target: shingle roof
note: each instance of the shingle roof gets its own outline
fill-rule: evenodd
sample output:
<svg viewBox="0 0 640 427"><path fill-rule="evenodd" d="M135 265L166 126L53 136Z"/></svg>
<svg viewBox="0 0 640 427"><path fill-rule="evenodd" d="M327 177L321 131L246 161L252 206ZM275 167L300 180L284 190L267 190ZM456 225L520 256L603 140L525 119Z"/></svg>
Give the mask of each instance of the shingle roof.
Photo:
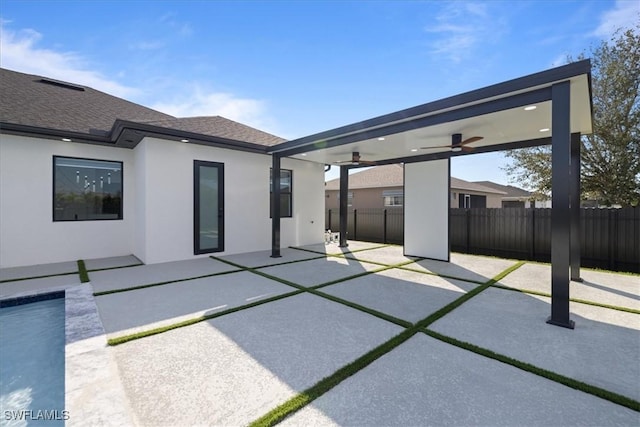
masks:
<svg viewBox="0 0 640 427"><path fill-rule="evenodd" d="M145 121L172 118L171 116L96 90L89 87L59 82L44 77L16 72L0 68L0 93L2 100L0 104L0 122L90 134L104 135L110 131L116 119L135 121Z"/></svg>
<svg viewBox="0 0 640 427"><path fill-rule="evenodd" d="M392 164L390 165L378 166L359 172L354 173L349 175L349 189L388 187L399 187L403 186L403 165L399 164ZM451 176L451 189L474 191L493 194L506 194L502 191L498 190L456 178ZM339 178L326 182L325 190L339 190Z"/></svg>
<svg viewBox="0 0 640 427"><path fill-rule="evenodd" d="M59 81L40 76L27 74L0 68L0 122L3 123L93 135L108 136L117 119L150 125L160 128L171 129L267 146L271 146L286 141L279 137L219 116L178 118L108 94L88 87Z"/></svg>
<svg viewBox="0 0 640 427"><path fill-rule="evenodd" d="M271 146L287 140L220 116L202 116L200 117L176 118L149 121L145 123L162 127L192 132L213 136Z"/></svg>
<svg viewBox="0 0 640 427"><path fill-rule="evenodd" d="M502 191L506 193L506 197L527 198L532 197L533 193L517 187L509 185L503 185L489 181L476 181L477 184L497 190Z"/></svg>

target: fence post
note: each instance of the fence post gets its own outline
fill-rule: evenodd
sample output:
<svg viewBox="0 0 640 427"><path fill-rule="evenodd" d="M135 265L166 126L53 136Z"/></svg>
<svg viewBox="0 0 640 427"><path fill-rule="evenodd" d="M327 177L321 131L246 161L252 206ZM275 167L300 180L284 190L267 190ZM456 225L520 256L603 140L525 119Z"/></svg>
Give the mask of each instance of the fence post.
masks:
<svg viewBox="0 0 640 427"><path fill-rule="evenodd" d="M325 229L331 229L332 219L332 211L330 208L328 211L328 225L327 223Z"/></svg>
<svg viewBox="0 0 640 427"><path fill-rule="evenodd" d="M353 225L354 223L354 228L353 232L354 232L353 240L357 240L357 209L354 209L354 213L353 211L354 216L354 220Z"/></svg>
<svg viewBox="0 0 640 427"><path fill-rule="evenodd" d="M384 209L383 212L383 243L386 244L387 242L387 209Z"/></svg>

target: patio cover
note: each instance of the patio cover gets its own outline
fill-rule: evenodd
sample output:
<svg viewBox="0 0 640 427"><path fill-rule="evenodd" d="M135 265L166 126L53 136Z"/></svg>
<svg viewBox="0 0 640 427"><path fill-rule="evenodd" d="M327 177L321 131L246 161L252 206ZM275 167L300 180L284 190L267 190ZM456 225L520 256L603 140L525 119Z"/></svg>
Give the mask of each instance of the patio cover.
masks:
<svg viewBox="0 0 640 427"><path fill-rule="evenodd" d="M279 170L281 157L291 157L325 164L341 166L341 184L340 227L341 245L346 245L346 206L349 168L364 165L349 165L353 152L359 152L361 159L373 163L366 166L396 163L410 163L452 158L456 156L552 144L552 312L549 323L572 328L574 323L569 319L569 279L579 280L580 259L579 246L579 215L580 135L592 133L591 65L588 59L563 66L363 121L290 141L271 147L268 151L273 155L274 199L279 200ZM469 144L474 150L455 152L450 149L453 134L462 134L462 139L474 136L483 136L482 140ZM279 256L279 203L274 203L272 251L274 256Z"/></svg>

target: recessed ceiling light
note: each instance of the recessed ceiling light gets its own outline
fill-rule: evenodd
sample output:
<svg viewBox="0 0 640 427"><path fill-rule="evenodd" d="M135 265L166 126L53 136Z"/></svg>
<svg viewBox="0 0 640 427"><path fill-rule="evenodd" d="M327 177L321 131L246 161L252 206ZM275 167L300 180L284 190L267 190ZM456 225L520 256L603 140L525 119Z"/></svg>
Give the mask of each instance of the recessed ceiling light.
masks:
<svg viewBox="0 0 640 427"><path fill-rule="evenodd" d="M523 109L526 111L531 111L536 109L538 107L534 105L530 105L532 106L528 106Z"/></svg>
<svg viewBox="0 0 640 427"><path fill-rule="evenodd" d="M180 142L186 143L190 142L189 139L181 139Z"/></svg>
<svg viewBox="0 0 640 427"><path fill-rule="evenodd" d="M300 154L303 156L307 156L307 154L305 153Z"/></svg>
<svg viewBox="0 0 640 427"><path fill-rule="evenodd" d="M538 131L542 132L547 132L551 129L547 128L543 128Z"/></svg>
<svg viewBox="0 0 640 427"><path fill-rule="evenodd" d="M417 152L419 150L416 148L414 148L409 151L413 152Z"/></svg>
<svg viewBox="0 0 640 427"><path fill-rule="evenodd" d="M68 138L62 138L61 140L65 142L72 142L72 140Z"/></svg>
<svg viewBox="0 0 640 427"><path fill-rule="evenodd" d="M384 137L380 137L376 139L378 139L378 141L383 141L386 139Z"/></svg>
<svg viewBox="0 0 640 427"><path fill-rule="evenodd" d="M453 152L460 152L462 151L462 147L458 146L454 146L456 147L452 147L451 150Z"/></svg>

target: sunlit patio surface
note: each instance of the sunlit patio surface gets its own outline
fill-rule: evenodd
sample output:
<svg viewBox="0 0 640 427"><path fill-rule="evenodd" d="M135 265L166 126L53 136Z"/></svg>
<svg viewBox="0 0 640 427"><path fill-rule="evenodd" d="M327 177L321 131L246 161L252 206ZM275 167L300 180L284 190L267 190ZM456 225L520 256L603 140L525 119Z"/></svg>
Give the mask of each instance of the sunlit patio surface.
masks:
<svg viewBox="0 0 640 427"><path fill-rule="evenodd" d="M281 421L285 425L638 425L640 388L640 276L582 269L583 282L571 282L571 317L576 323L574 331L544 323L550 312L550 265L452 253L450 263L405 256L401 246L352 241L346 249L334 243L283 249L281 258L271 258L267 251L143 266L133 257L86 261L90 283L81 283L73 263L0 270L0 298L67 288L67 322L66 405L71 414L67 425L248 425L328 377L340 375L341 369L405 331L414 331L410 337L380 353ZM565 378L586 386L585 392L567 385ZM474 296L456 306L468 291Z"/></svg>

